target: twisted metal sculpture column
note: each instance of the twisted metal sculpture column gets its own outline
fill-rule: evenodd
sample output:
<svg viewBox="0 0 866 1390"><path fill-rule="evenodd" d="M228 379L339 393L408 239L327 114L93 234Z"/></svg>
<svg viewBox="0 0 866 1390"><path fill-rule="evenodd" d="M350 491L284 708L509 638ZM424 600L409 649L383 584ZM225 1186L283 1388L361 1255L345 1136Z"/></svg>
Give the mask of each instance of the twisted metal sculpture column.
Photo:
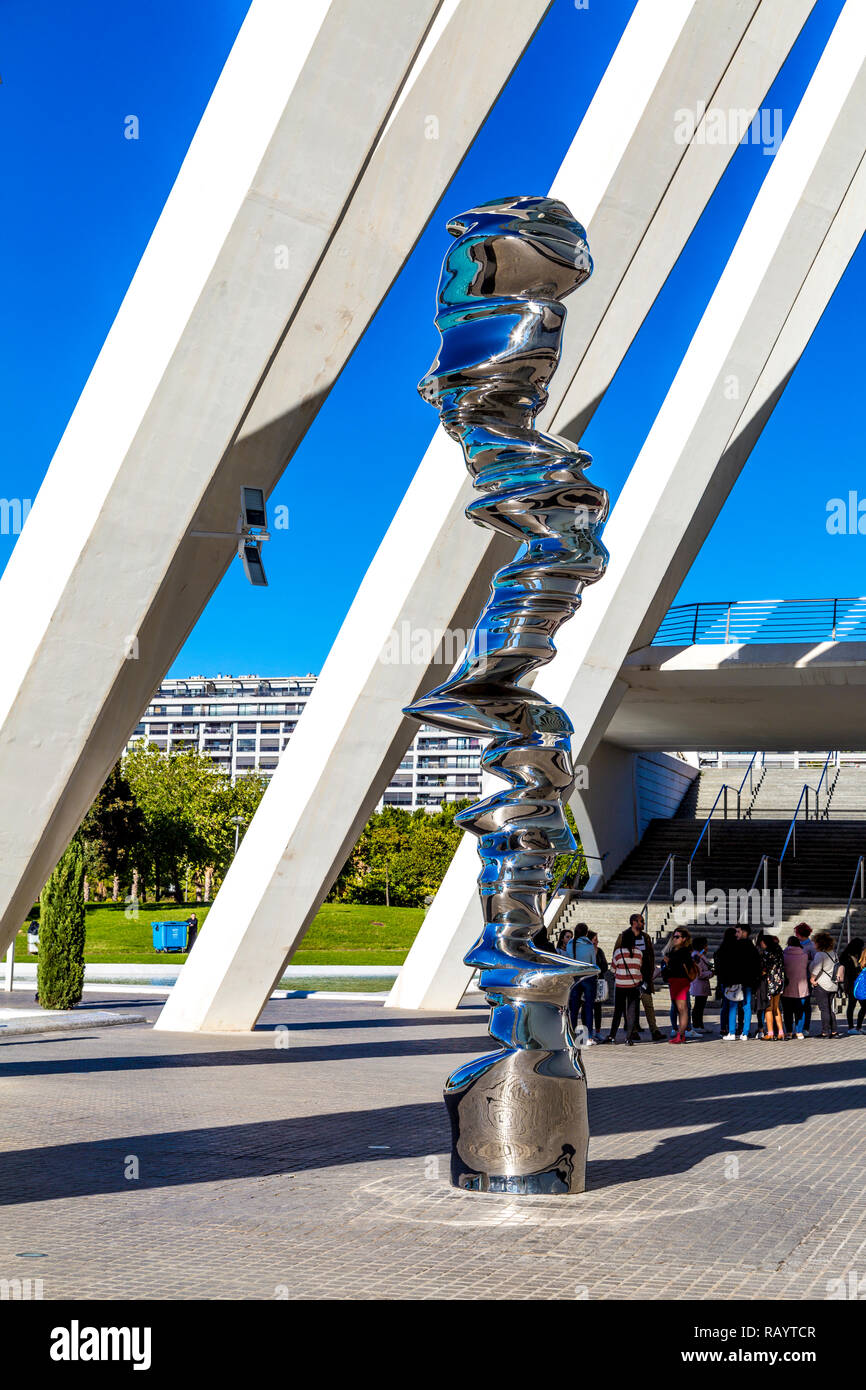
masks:
<svg viewBox="0 0 866 1390"><path fill-rule="evenodd" d="M459 824L479 837L484 930L464 960L481 971L480 982L491 1008L489 1032L503 1047L458 1069L446 1082L445 1097L453 1129L451 1183L476 1192L574 1193L583 1191L588 1132L585 1077L566 1008L572 982L596 969L536 947L556 855L575 849L562 806L574 786L569 717L520 680L554 656L553 635L579 606L581 589L603 574L608 556L596 533L607 515L608 495L583 476L591 457L566 441L533 428L559 357L565 310L560 301L589 277L592 267L584 230L561 202L528 196L486 203L449 222L448 230L456 239L444 261L438 294L439 356L419 386L423 398L438 408L445 430L459 442L480 497L466 511L471 520L509 534L522 544L514 561L498 572L463 659L450 678L405 711L435 727L490 738L481 765L504 780L508 787L458 815Z"/></svg>

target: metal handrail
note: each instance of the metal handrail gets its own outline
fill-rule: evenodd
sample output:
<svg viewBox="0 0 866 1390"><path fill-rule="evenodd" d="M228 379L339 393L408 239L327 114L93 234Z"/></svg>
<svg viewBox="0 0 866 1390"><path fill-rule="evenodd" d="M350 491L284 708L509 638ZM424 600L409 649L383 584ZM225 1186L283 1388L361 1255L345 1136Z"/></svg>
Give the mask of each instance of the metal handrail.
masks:
<svg viewBox="0 0 866 1390"><path fill-rule="evenodd" d="M669 891L672 900L674 895L675 855L672 851L667 857L654 883L648 893L641 910L641 915L644 919L645 929L649 931L649 905L662 878L667 868L669 872Z"/></svg>
<svg viewBox="0 0 866 1390"><path fill-rule="evenodd" d="M702 643L747 645L751 643L777 641L786 642L853 641L866 639L866 596L848 598L768 600L725 600L673 606L668 610L652 640L652 645L680 645Z"/></svg>
<svg viewBox="0 0 866 1390"><path fill-rule="evenodd" d="M781 891L781 860L773 856L767 854L763 854L760 860L755 874L749 889L749 893L753 892L755 888L762 869L764 872L764 891L769 891L767 869L769 864L774 861L777 865L777 886Z"/></svg>
<svg viewBox="0 0 866 1390"><path fill-rule="evenodd" d="M572 867L577 859L582 859L585 864L587 856L583 852L582 846L579 846L570 857L566 866L556 883L550 891L548 901L551 901L556 895L565 879L569 876L572 871Z"/></svg>
<svg viewBox="0 0 866 1390"><path fill-rule="evenodd" d="M804 784L797 803L779 859L780 868L788 848L789 843L793 840L793 857L796 857L796 825L801 803L805 800L805 820L809 819L809 793L811 789L808 784Z"/></svg>
<svg viewBox="0 0 866 1390"><path fill-rule="evenodd" d="M548 895L544 910L545 917L561 887L562 883L570 872L575 859L582 857L584 866L589 859L597 860L602 866L604 859L608 857L609 851L605 851L601 855L587 854L580 845L571 856L565 869ZM545 927L549 931L553 929L565 907L574 900L572 895L581 892L579 888L566 888L562 894L562 900L550 921L545 923Z"/></svg>
<svg viewBox="0 0 866 1390"><path fill-rule="evenodd" d="M724 796L724 819L728 819L728 790L736 794L737 809L736 818L740 820L742 793L748 778L751 791L753 783L752 777L755 761L758 755L757 750L752 756L739 785L736 789L730 784L725 783L720 787L712 807L704 823L697 841L687 862L687 886L691 892L692 863L705 834L709 845L707 851L709 857L711 850L711 836L710 823L720 799ZM646 899L643 911L647 912L650 901L666 869L670 865L670 894L673 899L674 887L674 865L675 855L671 852L665 861Z"/></svg>
<svg viewBox="0 0 866 1390"><path fill-rule="evenodd" d="M851 938L850 917L851 906L858 878L860 882L860 897L862 901L866 895L866 884L864 884L864 862L866 862L866 856L861 854L858 859L847 902L845 916L843 922L843 931L846 935L846 944L850 943Z"/></svg>
<svg viewBox="0 0 866 1390"><path fill-rule="evenodd" d="M815 798L816 804L815 819L819 819L820 807L820 794L821 786L827 775L831 758L835 759L836 756L835 751L829 751L826 758L819 782L815 790ZM829 805L830 788L829 790L829 782L825 794L827 797L827 802ZM827 808L825 805L825 817Z"/></svg>
<svg viewBox="0 0 866 1390"><path fill-rule="evenodd" d="M781 860L767 854L763 854L760 859L747 895L749 905L751 905L751 895L755 890L759 878L763 869L763 893L769 892L768 875L769 864L774 861L777 865L777 887L780 893L782 885L781 872ZM747 914L749 909L747 906Z"/></svg>
<svg viewBox="0 0 866 1390"><path fill-rule="evenodd" d="M804 818L807 822L809 818L809 793L814 791L815 799L815 819L819 819L819 799L821 785L825 778L831 757L835 757L835 752L828 752L817 788L811 788L808 783L804 783L788 831L779 860L780 866L788 849L789 842L792 842L792 849L793 857L796 857L796 825L800 807L805 798L805 813Z"/></svg>
<svg viewBox="0 0 866 1390"><path fill-rule="evenodd" d="M753 768L758 755L758 751L754 751L744 774L737 792L737 818L740 819L741 797L747 778L749 779L749 787L750 793L754 796Z"/></svg>
<svg viewBox="0 0 866 1390"><path fill-rule="evenodd" d="M726 783L721 786L711 809L705 820L697 841L687 862L687 886L691 892L691 872L693 860L706 834L708 845L707 850L708 858L711 853L711 839L710 824L717 805L724 793L724 819L727 820L727 794L728 790L735 791L733 787ZM737 819L739 819L740 801L740 793L737 789Z"/></svg>

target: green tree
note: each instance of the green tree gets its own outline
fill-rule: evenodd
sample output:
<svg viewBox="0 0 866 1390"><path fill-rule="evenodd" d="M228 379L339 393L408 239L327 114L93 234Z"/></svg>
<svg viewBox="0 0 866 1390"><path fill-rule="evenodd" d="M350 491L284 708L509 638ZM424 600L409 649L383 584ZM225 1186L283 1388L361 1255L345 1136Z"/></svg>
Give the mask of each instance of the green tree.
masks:
<svg viewBox="0 0 866 1390"><path fill-rule="evenodd" d="M81 831L84 848L86 873L93 879L112 878L124 879L130 873L143 836L144 817L118 760L111 770L82 824Z"/></svg>
<svg viewBox="0 0 866 1390"><path fill-rule="evenodd" d="M371 817L337 879L329 896L332 901L382 906L387 901L396 906L419 906L438 890L463 834L456 815L471 804L468 800L445 803L435 814L419 809L413 813L401 808L387 806ZM578 886L587 876L582 854L574 858L564 854L556 857L552 883L569 867L567 886ZM566 818L579 846L576 828L570 808L566 806Z"/></svg>
<svg viewBox="0 0 866 1390"><path fill-rule="evenodd" d="M191 749L167 755L152 744L135 746L128 754L123 768L142 814L142 835L135 856L136 865L147 882L153 883L156 897L161 887L171 881L176 902L183 901L182 885L187 868L197 876L211 867L218 882L234 854L235 828L231 819L239 814L248 825L264 792L267 779L255 774L240 779L235 783L205 755Z"/></svg>
<svg viewBox="0 0 866 1390"><path fill-rule="evenodd" d="M268 784L268 779L260 773L250 773L238 778L230 788L228 800L230 817L240 816L243 822L239 832L241 841L260 803ZM231 855L234 851L234 843L232 838Z"/></svg>
<svg viewBox="0 0 866 1390"><path fill-rule="evenodd" d="M84 855L81 839L77 834L67 848L42 891L41 900L37 978L38 999L41 1006L51 1009L69 1009L81 1001L84 981L85 909L83 897Z"/></svg>
<svg viewBox="0 0 866 1390"><path fill-rule="evenodd" d="M154 745L137 745L127 756L123 767L143 816L142 836L136 854L137 866L144 881L153 885L154 897L158 899L164 886L171 882L176 901L182 901L181 879L183 867L187 862L196 867L209 863L209 827L202 823L202 803L211 800L212 787L203 795L201 784L204 779L218 781L221 776L210 761L191 750L166 755Z"/></svg>
<svg viewBox="0 0 866 1390"><path fill-rule="evenodd" d="M565 803L564 808L566 821L575 839L576 850L568 854L558 855L555 859L552 876L552 886L555 886L562 875L566 875L562 888L579 888L588 878L586 862L577 828L570 805Z"/></svg>
<svg viewBox="0 0 866 1390"><path fill-rule="evenodd" d="M468 805L468 800L446 804L439 812L429 813L421 809L412 814L401 808L387 806L371 817L335 884L331 896L335 900L356 903L418 906L438 889L463 833L455 821L456 812Z"/></svg>

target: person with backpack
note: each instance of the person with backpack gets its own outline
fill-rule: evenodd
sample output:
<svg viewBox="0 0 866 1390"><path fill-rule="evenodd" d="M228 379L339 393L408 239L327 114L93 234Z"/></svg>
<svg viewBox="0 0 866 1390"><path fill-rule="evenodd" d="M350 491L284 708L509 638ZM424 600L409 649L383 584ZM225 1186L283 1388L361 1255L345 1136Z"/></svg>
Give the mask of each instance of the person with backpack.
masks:
<svg viewBox="0 0 866 1390"><path fill-rule="evenodd" d="M805 1005L809 990L809 957L803 947L802 941L796 934L788 937L786 949L783 954L785 977L785 984L782 997L783 1022L789 1038L803 1041L804 1035Z"/></svg>
<svg viewBox="0 0 866 1390"><path fill-rule="evenodd" d="M821 1022L821 1038L838 1037L832 1004L842 979L842 966L836 954L834 937L826 932L817 932L814 937L816 952L810 968L810 976L819 1010Z"/></svg>
<svg viewBox="0 0 866 1390"><path fill-rule="evenodd" d="M860 1005L857 1026L854 1031L862 1032L866 1031L863 1027L864 1013L866 1013L866 949L864 949L857 962L859 969L852 990L853 997Z"/></svg>
<svg viewBox="0 0 866 1390"><path fill-rule="evenodd" d="M848 1034L860 1033L866 1013L866 992L863 999L859 1001L855 993L856 982L861 970L860 960L864 950L863 939L856 937L851 939L840 954L840 958L843 968L843 981L846 998L846 1017ZM854 1023L854 1012L859 1002L858 1017L856 1027Z"/></svg>
<svg viewBox="0 0 866 1390"><path fill-rule="evenodd" d="M596 962L599 973L597 979L597 986L594 1007L594 1041L601 1041L602 1013L602 1004L608 1000L613 981L608 978L610 968L605 953L599 944L598 935L595 931L590 931L589 938L596 950Z"/></svg>
<svg viewBox="0 0 866 1390"><path fill-rule="evenodd" d="M662 1040L663 1036L657 1022L653 994L653 982L656 972L656 962L653 944L646 929L643 914L632 914L629 924L635 936L635 945L642 954L642 982L639 1000L637 1041L640 1037L639 1024L639 1013L642 1006L652 1040L656 1042Z"/></svg>
<svg viewBox="0 0 866 1390"><path fill-rule="evenodd" d="M817 950L815 943L811 938L812 934L812 928L807 922L801 922L795 928L795 932L807 957L810 972ZM805 998L804 1017L804 1034L807 1039L810 1035L812 1006L811 981Z"/></svg>
<svg viewBox="0 0 866 1390"><path fill-rule="evenodd" d="M716 971L725 986L725 997L729 1006L726 1019L728 1031L722 1033L723 1040L748 1041L751 1024L753 993L761 978L762 966L758 951L751 939L750 925L739 923L734 928L733 940L726 939L716 956ZM742 1031L738 1035L735 1031L740 1005L743 1012Z"/></svg>
<svg viewBox="0 0 866 1390"><path fill-rule="evenodd" d="M725 930L720 944L714 955L714 963L720 1007L720 1036L724 1038L735 1034L736 1016L737 1005L728 998L728 990L738 984L734 979L736 953L735 946L737 929L731 924Z"/></svg>
<svg viewBox="0 0 866 1390"><path fill-rule="evenodd" d="M703 1019L704 1011L710 992L710 981L713 971L707 953L708 940L706 936L695 936L692 943L692 957L697 969L697 974L690 984L689 990L692 1008L691 1026L687 1036L700 1037L704 1035Z"/></svg>
<svg viewBox="0 0 866 1390"><path fill-rule="evenodd" d="M688 1025L688 1000L691 981L697 977L698 967L693 959L691 935L686 928L677 928L672 934L670 944L666 951L666 976L672 1004L677 1008L677 1026L668 1041L673 1044L686 1042L686 1033Z"/></svg>
<svg viewBox="0 0 866 1390"><path fill-rule="evenodd" d="M752 1017L752 1003L754 992L761 978L762 964L758 950L751 938L751 928L748 924L738 923L736 927L735 949L737 954L737 972L742 992L742 1006L743 1014L742 1031L739 1036L739 1041L748 1041Z"/></svg>
<svg viewBox="0 0 866 1390"><path fill-rule="evenodd" d="M596 973L576 979L571 989L569 1000L569 1013L573 1032L578 1026L578 1019L581 1014L587 1037L582 1046L593 1046L593 1036L594 1008L598 977ZM597 965L596 950L589 938L587 923L578 923L573 935L564 948L563 954L576 961L593 966Z"/></svg>
<svg viewBox="0 0 866 1390"><path fill-rule="evenodd" d="M613 1016L608 1036L599 1040L603 1043L615 1043L620 1021L625 1021L626 1045L634 1046L638 1020L638 1010L642 980L642 953L636 945L634 933L629 929L623 933L612 955L611 964L614 974L615 987Z"/></svg>

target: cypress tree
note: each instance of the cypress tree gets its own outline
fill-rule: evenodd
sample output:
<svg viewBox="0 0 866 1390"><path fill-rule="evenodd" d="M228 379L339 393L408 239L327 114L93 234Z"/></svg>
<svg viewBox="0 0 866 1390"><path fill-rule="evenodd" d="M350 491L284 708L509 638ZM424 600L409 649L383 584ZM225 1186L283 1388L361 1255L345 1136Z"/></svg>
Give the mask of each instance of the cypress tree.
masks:
<svg viewBox="0 0 866 1390"><path fill-rule="evenodd" d="M84 977L85 911L83 896L84 856L81 840L77 836L71 841L42 891L41 900L38 959L38 999L41 1006L50 1009L68 1009L79 1003L82 997Z"/></svg>

